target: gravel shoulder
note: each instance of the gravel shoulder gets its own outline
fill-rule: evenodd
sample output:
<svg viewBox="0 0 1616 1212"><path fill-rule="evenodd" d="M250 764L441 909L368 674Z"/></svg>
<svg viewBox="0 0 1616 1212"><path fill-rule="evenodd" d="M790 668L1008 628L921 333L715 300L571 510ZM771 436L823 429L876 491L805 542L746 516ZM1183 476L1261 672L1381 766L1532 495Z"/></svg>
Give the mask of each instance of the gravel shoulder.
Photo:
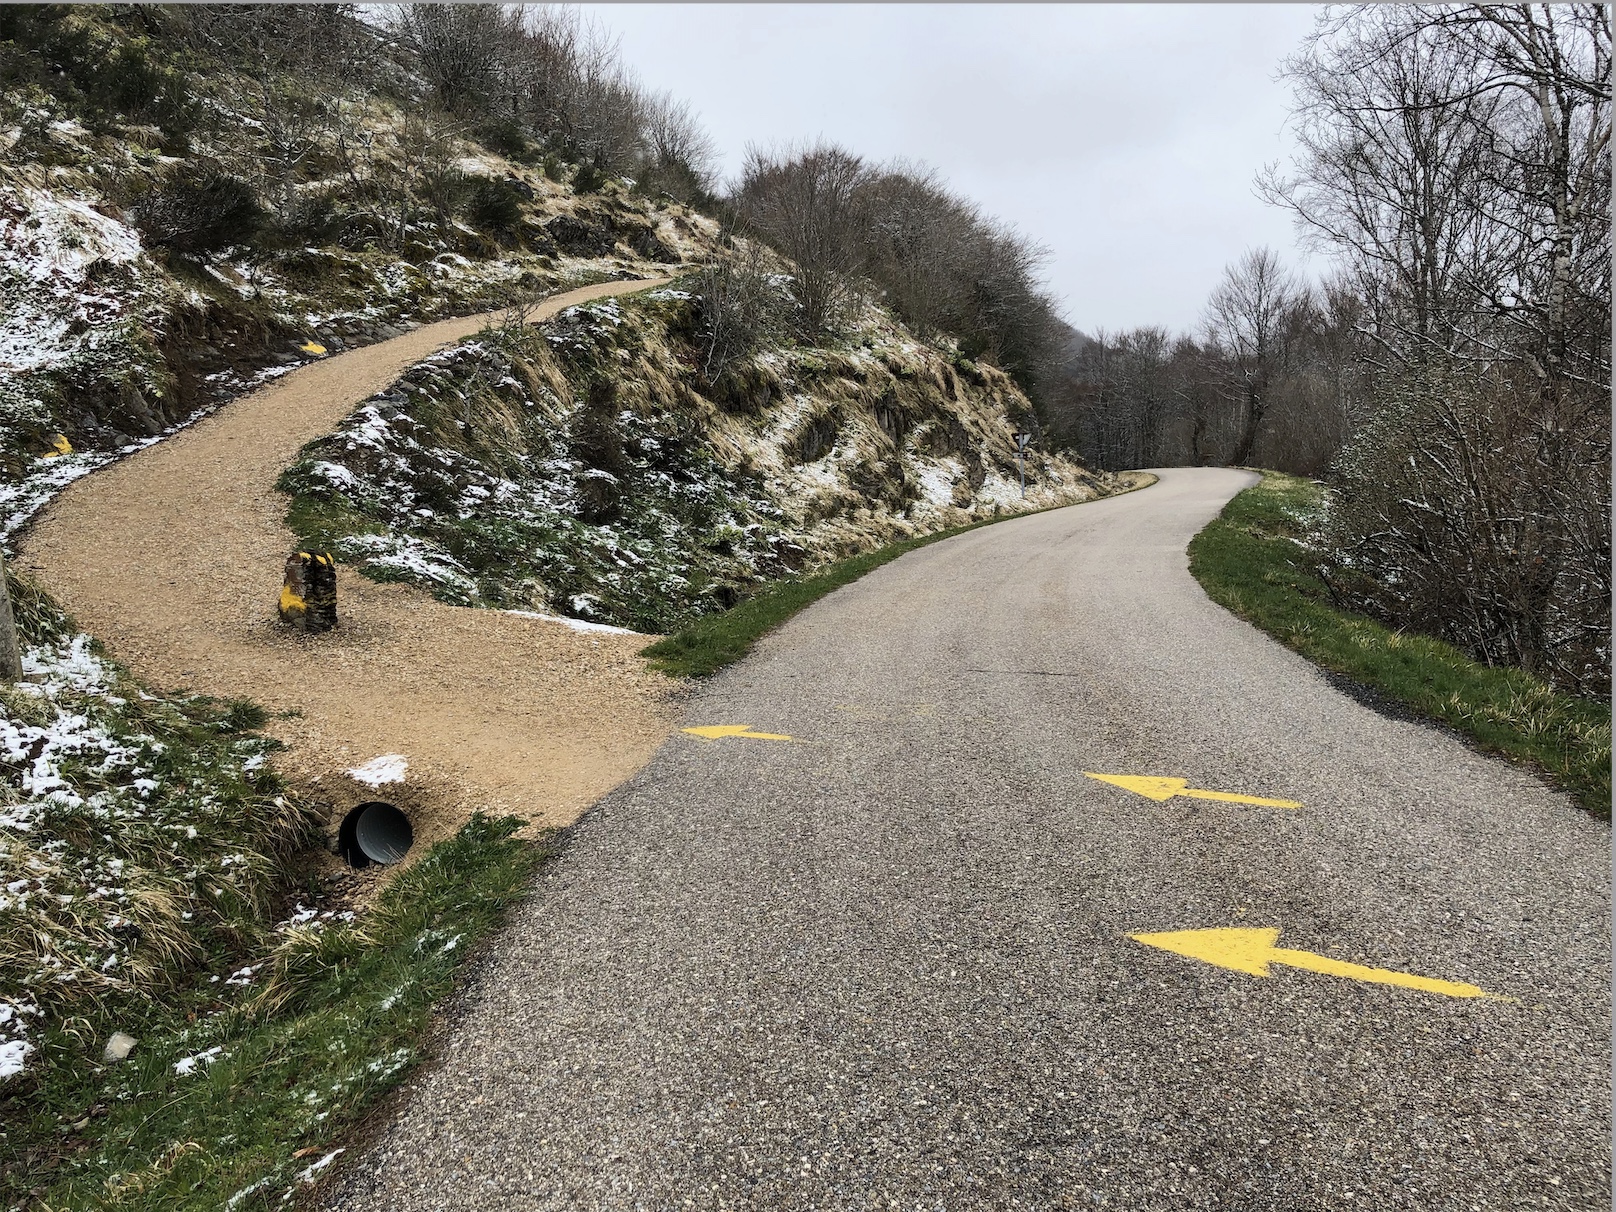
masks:
<svg viewBox="0 0 1616 1212"><path fill-rule="evenodd" d="M1210 603L1186 570L1185 544L1251 476L1214 469L1167 469L1151 490L991 526L913 552L809 607L685 703L683 725L747 725L794 741L673 735L652 762L586 815L486 962L440 1054L331 1188L327 1206L346 1209L971 1208L1590 1210L1610 1204L1610 830L1531 776L1423 725L1381 716L1336 690L1312 665ZM1348 963L1473 984L1499 997L1463 999L1275 965L1267 977L1210 966L1133 941L1138 932L1277 928L1280 946ZM1298 810L1178 797L1157 803L1082 772L1184 777L1192 787L1302 802Z"/></svg>
<svg viewBox="0 0 1616 1212"><path fill-rule="evenodd" d="M428 324L399 337L303 366L166 440L70 486L23 536L19 560L116 657L154 686L256 700L277 715L270 729L290 746L278 761L293 783L342 810L377 793L343 773L381 754L406 755L408 780L386 793L413 815L419 855L478 810L527 816L535 827L564 824L647 761L673 725L676 694L668 680L646 672L637 654L645 637L577 632L556 622L446 606L409 587L374 583L339 569L339 629L323 637L300 637L276 623L275 608L285 560L296 541L283 523L287 501L273 485L304 444L331 431L349 411L434 350L469 336L498 316L490 313ZM534 309L534 323L582 301L659 286L662 280L600 283L554 296Z"/></svg>

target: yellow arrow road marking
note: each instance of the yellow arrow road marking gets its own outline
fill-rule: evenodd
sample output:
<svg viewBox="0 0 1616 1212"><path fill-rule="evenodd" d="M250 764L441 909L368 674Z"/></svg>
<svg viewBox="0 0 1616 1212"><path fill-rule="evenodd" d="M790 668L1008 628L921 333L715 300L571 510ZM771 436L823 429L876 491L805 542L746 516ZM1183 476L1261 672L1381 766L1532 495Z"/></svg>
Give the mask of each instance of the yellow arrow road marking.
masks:
<svg viewBox="0 0 1616 1212"><path fill-rule="evenodd" d="M1217 928L1171 932L1135 934L1128 936L1135 941L1212 965L1267 978L1271 963L1364 982L1394 985L1457 998L1499 997L1470 984L1423 977L1402 972L1362 966L1303 951L1276 947L1278 928Z"/></svg>
<svg viewBox="0 0 1616 1212"><path fill-rule="evenodd" d="M764 739L784 741L791 741L795 739L788 735L758 732L753 732L750 725L709 725L683 728L682 731L710 740L714 740L729 737L744 737L750 739Z"/></svg>
<svg viewBox="0 0 1616 1212"><path fill-rule="evenodd" d="M1083 771L1087 777L1118 786L1158 802L1163 802L1177 796L1285 808L1302 808L1301 802L1190 788L1186 780L1182 778L1104 774Z"/></svg>

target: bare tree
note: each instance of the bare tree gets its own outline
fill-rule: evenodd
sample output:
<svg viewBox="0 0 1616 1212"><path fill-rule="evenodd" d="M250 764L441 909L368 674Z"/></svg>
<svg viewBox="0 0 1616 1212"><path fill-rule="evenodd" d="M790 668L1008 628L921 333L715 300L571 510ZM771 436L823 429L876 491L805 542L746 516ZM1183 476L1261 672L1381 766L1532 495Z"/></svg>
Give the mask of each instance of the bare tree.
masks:
<svg viewBox="0 0 1616 1212"><path fill-rule="evenodd" d="M1239 436L1230 458L1236 465L1248 465L1273 399L1276 379L1290 367L1298 337L1310 302L1308 294L1270 248L1251 249L1225 271L1224 278L1209 300L1205 323L1209 338L1227 352L1233 392L1242 405Z"/></svg>
<svg viewBox="0 0 1616 1212"><path fill-rule="evenodd" d="M1261 181L1338 255L1364 305L1355 323L1378 374L1370 418L1341 455L1333 532L1341 591L1389 616L1448 636L1486 659L1520 664L1579 689L1602 693L1609 681L1610 578L1610 89L1610 29L1597 6L1456 6L1357 9L1322 21L1317 34L1287 68L1297 94L1303 154L1288 178L1271 169Z"/></svg>
<svg viewBox="0 0 1616 1212"><path fill-rule="evenodd" d="M857 277L864 265L864 251L859 231L858 192L869 172L860 158L835 145L820 143L798 152L766 152L757 148L749 148L735 202L744 229L764 239L793 262L797 270L793 287L801 330L814 336L833 328L859 298Z"/></svg>
<svg viewBox="0 0 1616 1212"><path fill-rule="evenodd" d="M638 171L644 185L651 189L660 190L685 203L709 200L716 182L718 155L716 146L701 126L687 102L677 101L668 93L659 93L645 97L642 109L644 146Z"/></svg>
<svg viewBox="0 0 1616 1212"><path fill-rule="evenodd" d="M283 218L295 202L295 188L307 164L328 138L334 119L333 92L340 92L343 70L355 36L351 5L259 4L222 7L198 6L189 15L191 41L231 63L249 85L240 97L260 134L259 155L252 161L263 195Z"/></svg>

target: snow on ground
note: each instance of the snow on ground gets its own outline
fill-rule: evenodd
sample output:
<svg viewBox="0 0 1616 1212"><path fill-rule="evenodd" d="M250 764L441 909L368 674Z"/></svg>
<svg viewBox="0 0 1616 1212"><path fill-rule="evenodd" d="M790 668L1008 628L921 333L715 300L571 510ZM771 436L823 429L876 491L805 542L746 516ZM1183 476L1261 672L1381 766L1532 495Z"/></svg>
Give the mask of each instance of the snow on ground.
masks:
<svg viewBox="0 0 1616 1212"><path fill-rule="evenodd" d="M409 762L404 754L383 754L347 771L352 778L375 788L386 784L404 782Z"/></svg>
<svg viewBox="0 0 1616 1212"><path fill-rule="evenodd" d="M917 476L921 484L923 497L929 504L939 509L952 507L955 482L964 475L964 469L957 459L946 458L933 462L916 461Z"/></svg>
<svg viewBox="0 0 1616 1212"><path fill-rule="evenodd" d="M248 779L248 763L269 747L264 738L246 737L189 754L152 734L157 719L184 720L169 702L141 692L135 703L117 668L94 652L90 636L64 629L52 638L26 646L21 658L26 677L0 695L0 807L0 924L8 939L34 940L0 955L0 1078L21 1072L34 1046L27 1037L46 1020L67 1013L82 990L122 987L144 917L153 901L192 906L179 912L185 920L201 907L197 896L225 897L225 887L245 888L258 878L257 857L243 853L238 820L221 827L226 782Z"/></svg>
<svg viewBox="0 0 1616 1212"><path fill-rule="evenodd" d="M37 1006L25 997L15 1001L0 1000L0 1082L23 1071L25 1059L35 1049L28 1040L29 1020L39 1017L40 1012Z"/></svg>
<svg viewBox="0 0 1616 1212"><path fill-rule="evenodd" d="M175 1063L172 1068L174 1073L179 1076L188 1076L196 1072L198 1068L210 1065L222 1055L224 1051L223 1046L213 1046L191 1056L183 1058Z"/></svg>
<svg viewBox="0 0 1616 1212"><path fill-rule="evenodd" d="M603 633L635 636L644 634L630 629L573 618L522 610L507 610L502 612L520 617L562 624L572 630L583 633Z"/></svg>
<svg viewBox="0 0 1616 1212"><path fill-rule="evenodd" d="M140 238L132 227L101 214L82 201L25 186L0 186L0 303L0 373L29 371L66 364L86 330L104 326L124 314L126 300L119 292L92 284L92 270L102 277L108 267L128 265L142 257Z"/></svg>

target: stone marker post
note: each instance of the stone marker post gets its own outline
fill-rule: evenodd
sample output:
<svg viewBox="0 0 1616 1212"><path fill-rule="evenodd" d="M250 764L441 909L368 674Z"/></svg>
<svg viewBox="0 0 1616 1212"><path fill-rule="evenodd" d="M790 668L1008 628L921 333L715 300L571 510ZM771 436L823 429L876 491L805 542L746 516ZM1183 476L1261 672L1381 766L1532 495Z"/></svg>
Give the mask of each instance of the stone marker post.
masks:
<svg viewBox="0 0 1616 1212"><path fill-rule="evenodd" d="M326 632L337 625L336 586L336 564L333 556L326 552L296 552L286 561L284 582L279 601L279 615L283 621L310 633Z"/></svg>

